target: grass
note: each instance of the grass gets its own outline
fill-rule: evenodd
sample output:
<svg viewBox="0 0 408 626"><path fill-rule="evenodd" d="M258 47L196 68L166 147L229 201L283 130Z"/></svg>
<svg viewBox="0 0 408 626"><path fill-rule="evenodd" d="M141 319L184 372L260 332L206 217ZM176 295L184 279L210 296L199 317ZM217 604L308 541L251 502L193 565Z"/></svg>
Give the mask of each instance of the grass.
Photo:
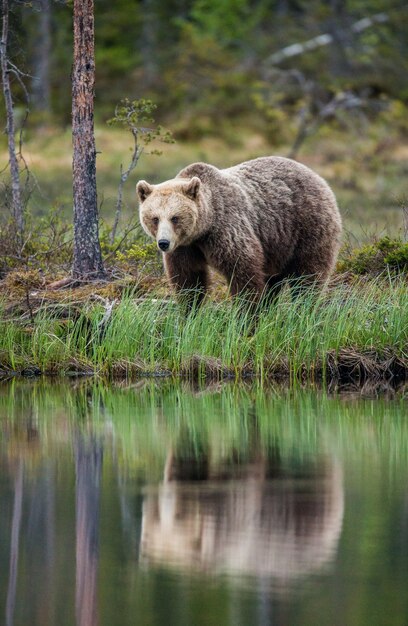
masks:
<svg viewBox="0 0 408 626"><path fill-rule="evenodd" d="M167 299L156 300L151 296L137 300L129 293L121 298L106 321L106 311L101 304L84 304L80 310L65 308L63 320L57 308L40 307L33 320L0 317L0 367L6 371L22 371L32 368L48 374L64 374L74 371L112 377L134 377L161 373L190 376L197 379L254 376L261 380L270 377L288 379L292 382L306 380L359 379L406 378L408 370L408 291L405 278L358 281L353 285L341 284L320 295L306 291L293 300L289 289L283 290L276 304L261 312L256 322L241 299L225 299L220 302L209 301L192 315L186 316L182 307Z"/></svg>

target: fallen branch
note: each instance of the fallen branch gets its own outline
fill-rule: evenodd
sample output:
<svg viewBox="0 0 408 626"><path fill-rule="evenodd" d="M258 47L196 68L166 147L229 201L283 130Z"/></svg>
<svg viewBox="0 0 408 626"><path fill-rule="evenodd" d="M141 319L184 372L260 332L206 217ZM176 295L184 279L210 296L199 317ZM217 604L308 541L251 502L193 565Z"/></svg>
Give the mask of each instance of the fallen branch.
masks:
<svg viewBox="0 0 408 626"><path fill-rule="evenodd" d="M274 53L267 58L266 63L276 65L290 58L301 55L305 53L333 43L335 38L329 33L324 33L302 43L296 43L286 47ZM377 13L375 15L361 19L353 23L350 28L350 31L357 34L378 23L384 23L390 20L388 13Z"/></svg>

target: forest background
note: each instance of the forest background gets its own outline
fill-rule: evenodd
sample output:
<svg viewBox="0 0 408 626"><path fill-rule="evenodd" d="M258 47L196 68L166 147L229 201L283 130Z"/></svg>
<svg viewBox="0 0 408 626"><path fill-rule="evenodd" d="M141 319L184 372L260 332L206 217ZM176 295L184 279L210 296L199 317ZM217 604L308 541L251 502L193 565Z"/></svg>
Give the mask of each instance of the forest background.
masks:
<svg viewBox="0 0 408 626"><path fill-rule="evenodd" d="M169 178L189 162L201 160L222 167L267 154L290 155L311 166L328 179L337 194L345 225L345 244L348 251L372 238L405 237L404 211L407 201L405 182L408 168L408 8L403 1L365 0L142 0L95 1L96 94L95 101L98 196L103 254L111 259L132 250L126 261L139 263L154 252L134 245L145 239L137 227L134 183L141 177L154 183ZM48 244L56 231L66 237L72 220L72 164L71 127L72 3L37 0L10 2L9 59L24 74L11 77L17 131L21 128L28 108L30 112L24 128L21 165L26 207L32 219L30 265L37 253L34 241L46 233ZM120 248L110 246L108 233L114 219L121 163L125 168L131 158L132 138L120 124L108 126L118 103L123 99L152 99L157 106L154 116L159 124L172 131L175 144L148 146L124 187L124 207L119 236L131 229ZM0 168L2 172L3 227L9 216L6 136L0 140ZM53 241L69 268L69 245L62 254L60 239ZM10 254L1 269L3 274L14 264Z"/></svg>

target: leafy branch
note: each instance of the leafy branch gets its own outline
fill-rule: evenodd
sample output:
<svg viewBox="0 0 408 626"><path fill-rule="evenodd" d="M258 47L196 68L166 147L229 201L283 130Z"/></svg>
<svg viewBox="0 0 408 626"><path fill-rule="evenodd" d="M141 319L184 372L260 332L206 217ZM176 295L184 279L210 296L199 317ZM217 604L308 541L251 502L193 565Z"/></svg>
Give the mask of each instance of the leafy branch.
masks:
<svg viewBox="0 0 408 626"><path fill-rule="evenodd" d="M107 121L108 125L115 125L120 124L126 128L131 134L133 139L133 145L131 161L125 170L122 163L120 169L120 178L118 190L114 223L110 235L110 243L113 244L115 237L122 210L123 202L123 188L131 172L135 169L142 154L153 141L157 140L163 143L170 144L175 142L171 132L164 130L162 126L150 127L156 122L152 116L153 112L157 109L157 105L148 99L140 99L131 101L126 98L119 103L116 107L114 117ZM145 153L160 156L162 151L155 149Z"/></svg>

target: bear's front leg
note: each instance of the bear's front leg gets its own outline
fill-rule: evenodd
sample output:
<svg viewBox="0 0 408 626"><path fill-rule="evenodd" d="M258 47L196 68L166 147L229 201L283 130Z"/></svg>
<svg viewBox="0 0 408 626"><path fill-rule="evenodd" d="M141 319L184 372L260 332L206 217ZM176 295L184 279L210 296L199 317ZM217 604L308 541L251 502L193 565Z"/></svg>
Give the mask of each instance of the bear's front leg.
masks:
<svg viewBox="0 0 408 626"><path fill-rule="evenodd" d="M234 233L234 238L226 241L224 245L220 245L214 251L213 255L216 267L227 279L232 296L242 294L248 296L252 301L257 302L261 297L264 292L266 283L266 277L264 269L265 265L264 253L258 240L249 232L243 228Z"/></svg>
<svg viewBox="0 0 408 626"><path fill-rule="evenodd" d="M167 276L177 292L185 292L188 307L191 309L194 303L200 304L205 296L208 284L208 275L207 264L204 256L200 250L195 246L179 247L173 252L164 254L164 263Z"/></svg>
<svg viewBox="0 0 408 626"><path fill-rule="evenodd" d="M248 296L253 301L257 302L261 297L265 289L265 275L262 263L258 263L256 259L253 259L253 262L247 265L247 260L243 263L239 259L234 265L229 277L229 281L230 291L233 296L242 294Z"/></svg>

